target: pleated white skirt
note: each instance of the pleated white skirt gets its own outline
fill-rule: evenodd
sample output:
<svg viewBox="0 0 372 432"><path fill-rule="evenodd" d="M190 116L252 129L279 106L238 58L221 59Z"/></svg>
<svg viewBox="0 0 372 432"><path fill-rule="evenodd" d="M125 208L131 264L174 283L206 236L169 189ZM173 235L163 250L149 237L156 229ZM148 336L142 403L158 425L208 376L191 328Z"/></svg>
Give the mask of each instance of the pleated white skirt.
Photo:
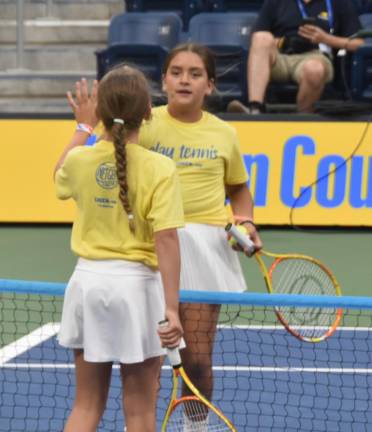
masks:
<svg viewBox="0 0 372 432"><path fill-rule="evenodd" d="M158 322L164 318L164 295L159 273L140 263L117 260L110 260L94 261L80 258L66 289L60 330L58 339L61 345L70 348L80 348L84 350L84 360L92 362L107 362L116 361L122 363L134 363L141 362L148 358L164 355L157 332Z"/></svg>
<svg viewBox="0 0 372 432"><path fill-rule="evenodd" d="M228 242L226 233L223 227L203 224L197 224L191 223L178 230L181 252L181 289L188 290L220 291L237 292L241 292L247 289L237 252L232 249Z"/></svg>

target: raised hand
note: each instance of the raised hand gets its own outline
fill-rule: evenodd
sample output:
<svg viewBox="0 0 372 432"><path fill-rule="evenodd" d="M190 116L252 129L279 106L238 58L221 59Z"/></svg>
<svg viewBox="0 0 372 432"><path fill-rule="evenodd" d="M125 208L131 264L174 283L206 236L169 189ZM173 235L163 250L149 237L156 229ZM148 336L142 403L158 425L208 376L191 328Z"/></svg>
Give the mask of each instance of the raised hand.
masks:
<svg viewBox="0 0 372 432"><path fill-rule="evenodd" d="M71 91L67 91L67 99L70 106L74 114L77 123L82 123L90 125L93 129L97 125L98 121L96 111L97 99L98 81L96 80L93 81L92 87L90 95L87 80L83 78L75 83L75 96L74 98Z"/></svg>

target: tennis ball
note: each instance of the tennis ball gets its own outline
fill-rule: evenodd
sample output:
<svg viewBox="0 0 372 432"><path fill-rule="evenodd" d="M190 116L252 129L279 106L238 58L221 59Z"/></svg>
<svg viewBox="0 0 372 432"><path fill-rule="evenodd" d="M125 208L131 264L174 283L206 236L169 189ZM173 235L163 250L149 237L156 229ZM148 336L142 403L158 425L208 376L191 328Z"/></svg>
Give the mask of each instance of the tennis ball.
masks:
<svg viewBox="0 0 372 432"><path fill-rule="evenodd" d="M236 227L239 231L245 235L247 235L247 232L245 227L241 225L237 225ZM228 239L230 245L233 246L235 246L237 244L237 240L231 235L230 234L229 241Z"/></svg>

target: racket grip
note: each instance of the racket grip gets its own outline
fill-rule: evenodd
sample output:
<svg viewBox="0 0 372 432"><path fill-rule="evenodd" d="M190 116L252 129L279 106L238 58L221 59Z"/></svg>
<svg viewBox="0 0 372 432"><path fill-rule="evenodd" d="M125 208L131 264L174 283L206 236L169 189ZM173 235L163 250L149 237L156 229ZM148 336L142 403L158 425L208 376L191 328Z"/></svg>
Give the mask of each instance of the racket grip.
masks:
<svg viewBox="0 0 372 432"><path fill-rule="evenodd" d="M231 234L240 245L242 247L248 251L248 253L253 254L255 251L255 246L251 239L246 235L241 232L236 226L230 223L226 225L225 230L227 233Z"/></svg>
<svg viewBox="0 0 372 432"><path fill-rule="evenodd" d="M178 347L174 348L166 348L168 358L172 367L176 367L181 365L181 358L180 354L179 349Z"/></svg>
<svg viewBox="0 0 372 432"><path fill-rule="evenodd" d="M167 355L169 360L172 367L180 366L182 362L181 361L181 357L179 351L179 347L174 347L176 348L166 348ZM164 319L166 320L163 320L158 323L159 327L167 327L168 325L168 320ZM184 346L183 338L181 341L181 345L183 344Z"/></svg>

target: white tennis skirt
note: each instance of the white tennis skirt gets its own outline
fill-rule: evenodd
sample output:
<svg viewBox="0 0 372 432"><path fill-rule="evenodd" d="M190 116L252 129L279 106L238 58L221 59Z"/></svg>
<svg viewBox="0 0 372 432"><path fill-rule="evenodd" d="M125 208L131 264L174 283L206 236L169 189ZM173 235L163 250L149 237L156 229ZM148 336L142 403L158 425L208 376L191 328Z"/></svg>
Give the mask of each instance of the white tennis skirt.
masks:
<svg viewBox="0 0 372 432"><path fill-rule="evenodd" d="M181 252L181 289L188 290L223 291L234 292L241 292L247 289L237 252L232 249L228 242L226 233L223 227L204 224L197 224L191 223L178 230Z"/></svg>
<svg viewBox="0 0 372 432"><path fill-rule="evenodd" d="M159 273L140 263L118 260L87 260L80 257L68 285L65 294L59 339L60 345L70 348L79 348L84 350L84 360L91 362L108 362L115 361L126 364L141 362L148 358L164 355L157 332L158 322L164 318L164 299L163 290Z"/></svg>

